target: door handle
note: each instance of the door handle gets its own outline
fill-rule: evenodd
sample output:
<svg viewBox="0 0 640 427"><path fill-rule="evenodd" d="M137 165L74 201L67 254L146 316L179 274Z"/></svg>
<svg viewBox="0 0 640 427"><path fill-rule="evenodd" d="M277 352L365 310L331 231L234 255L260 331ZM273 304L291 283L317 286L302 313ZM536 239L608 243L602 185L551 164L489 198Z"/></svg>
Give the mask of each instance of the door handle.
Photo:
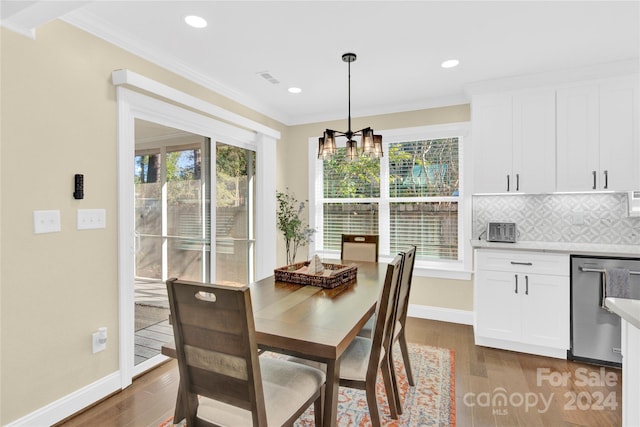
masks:
<svg viewBox="0 0 640 427"><path fill-rule="evenodd" d="M604 189L608 189L608 171L606 170L604 170L604 178L605 180Z"/></svg>
<svg viewBox="0 0 640 427"><path fill-rule="evenodd" d="M596 176L596 171L592 171L593 180L593 184L592 189L596 190L596 180L597 174Z"/></svg>
<svg viewBox="0 0 640 427"><path fill-rule="evenodd" d="M521 262L511 261L510 263L513 265L518 265L531 266L533 265L532 262Z"/></svg>
<svg viewBox="0 0 640 427"><path fill-rule="evenodd" d="M528 295L529 285L528 279L528 275L525 275L525 294Z"/></svg>
<svg viewBox="0 0 640 427"><path fill-rule="evenodd" d="M511 175L507 174L507 192L510 191L510 176Z"/></svg>
<svg viewBox="0 0 640 427"><path fill-rule="evenodd" d="M516 174L516 191L519 191L519 174ZM606 174L606 171L605 172Z"/></svg>
<svg viewBox="0 0 640 427"><path fill-rule="evenodd" d="M518 291L518 276L516 273L515 278L515 292L517 295Z"/></svg>

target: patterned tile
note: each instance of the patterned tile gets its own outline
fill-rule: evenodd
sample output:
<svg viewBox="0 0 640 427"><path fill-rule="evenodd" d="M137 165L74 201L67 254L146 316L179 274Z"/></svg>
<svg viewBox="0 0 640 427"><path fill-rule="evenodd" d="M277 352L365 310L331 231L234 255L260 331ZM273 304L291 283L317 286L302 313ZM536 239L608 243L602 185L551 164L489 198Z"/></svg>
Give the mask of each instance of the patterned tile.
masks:
<svg viewBox="0 0 640 427"><path fill-rule="evenodd" d="M640 217L627 217L627 193L591 193L578 194L507 195L473 196L473 237L475 238L486 230L487 222L504 221L517 223L519 234L518 239L522 241L538 241L580 243L625 244L640 244ZM572 222L573 216L582 214L584 221L584 225L574 225Z"/></svg>

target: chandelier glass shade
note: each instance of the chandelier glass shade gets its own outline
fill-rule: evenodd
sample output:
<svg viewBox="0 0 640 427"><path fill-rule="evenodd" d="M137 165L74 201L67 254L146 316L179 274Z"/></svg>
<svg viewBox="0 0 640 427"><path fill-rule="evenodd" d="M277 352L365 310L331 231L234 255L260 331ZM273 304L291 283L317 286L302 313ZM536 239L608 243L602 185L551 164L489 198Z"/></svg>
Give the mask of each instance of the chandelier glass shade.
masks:
<svg viewBox="0 0 640 427"><path fill-rule="evenodd" d="M346 159L353 160L357 158L361 155L370 157L379 158L383 156L381 135L375 135L371 126L355 132L351 131L351 117L350 108L351 104L350 95L350 64L355 61L357 57L354 53L346 53L342 55L342 60L348 63L348 130L344 132L326 129L322 137L319 138L318 145L318 158L326 159L336 154L337 150L336 141L336 137L344 137L347 139L346 144ZM361 152L358 152L356 136L361 138Z"/></svg>

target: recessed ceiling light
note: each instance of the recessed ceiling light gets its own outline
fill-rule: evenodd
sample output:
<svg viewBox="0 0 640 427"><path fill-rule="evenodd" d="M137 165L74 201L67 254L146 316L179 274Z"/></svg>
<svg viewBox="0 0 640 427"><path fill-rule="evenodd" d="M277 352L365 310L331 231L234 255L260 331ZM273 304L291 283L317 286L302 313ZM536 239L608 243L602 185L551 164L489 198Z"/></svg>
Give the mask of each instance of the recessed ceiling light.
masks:
<svg viewBox="0 0 640 427"><path fill-rule="evenodd" d="M288 90L290 93L297 94L302 92L302 89L297 87L290 87Z"/></svg>
<svg viewBox="0 0 640 427"><path fill-rule="evenodd" d="M207 25L207 21L203 18L199 16L193 15L189 15L184 18L185 22L192 27L197 28L205 28Z"/></svg>
<svg viewBox="0 0 640 427"><path fill-rule="evenodd" d="M457 66L458 64L459 66L459 60L455 59L451 59L443 62L441 65L442 68L452 68Z"/></svg>

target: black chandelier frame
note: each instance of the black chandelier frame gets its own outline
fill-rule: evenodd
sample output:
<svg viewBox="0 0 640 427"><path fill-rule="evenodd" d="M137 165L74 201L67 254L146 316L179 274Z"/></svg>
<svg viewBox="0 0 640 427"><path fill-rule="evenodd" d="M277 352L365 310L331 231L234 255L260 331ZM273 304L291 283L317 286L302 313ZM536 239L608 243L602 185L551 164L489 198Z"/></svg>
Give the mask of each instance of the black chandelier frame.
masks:
<svg viewBox="0 0 640 427"><path fill-rule="evenodd" d="M351 129L351 74L350 69L351 65L357 58L356 53L346 53L342 55L342 60L348 64L348 130L344 132L330 129L326 129L322 137L319 138L318 145L318 159L326 159L336 154L337 150L335 141L336 137L344 137L347 139L346 144L347 151L346 156L348 160L354 160L360 155L376 158L383 157L382 144L382 135L374 135L374 130L370 127L365 128L354 132ZM362 148L360 154L358 153L357 142L353 137L360 136Z"/></svg>

